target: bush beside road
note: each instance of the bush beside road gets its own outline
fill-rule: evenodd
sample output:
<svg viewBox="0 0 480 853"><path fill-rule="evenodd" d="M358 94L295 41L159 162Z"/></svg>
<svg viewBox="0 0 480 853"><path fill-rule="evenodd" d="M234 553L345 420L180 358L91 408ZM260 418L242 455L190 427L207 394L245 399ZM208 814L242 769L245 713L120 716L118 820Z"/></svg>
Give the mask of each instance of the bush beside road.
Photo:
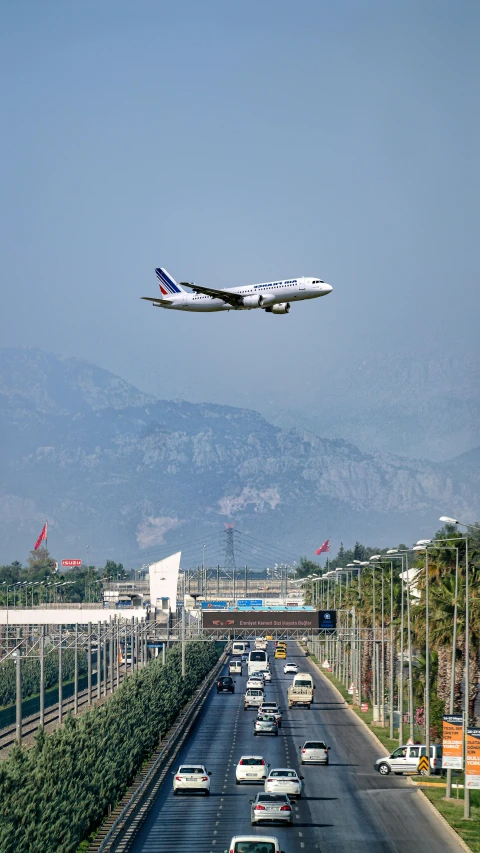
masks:
<svg viewBox="0 0 480 853"><path fill-rule="evenodd" d="M9 756L0 766L0 800L2 804L2 819L0 823L0 851L20 853L41 849L44 853L74 853L82 839L87 837L101 822L105 814L117 803L143 763L157 746L160 735L170 727L198 685L218 660L219 650L212 642L193 642L186 645L186 678L181 677L181 650L178 646L168 652L165 666L156 658L143 669L127 678L113 695L100 707L94 707L77 718L67 716L65 724L48 736L39 730L35 747L28 749L13 748Z"/></svg>

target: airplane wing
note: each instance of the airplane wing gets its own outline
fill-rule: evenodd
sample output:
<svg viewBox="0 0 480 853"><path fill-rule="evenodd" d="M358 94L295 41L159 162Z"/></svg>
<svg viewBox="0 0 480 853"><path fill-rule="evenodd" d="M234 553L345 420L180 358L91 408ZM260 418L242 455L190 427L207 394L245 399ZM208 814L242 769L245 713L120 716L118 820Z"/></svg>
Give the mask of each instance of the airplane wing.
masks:
<svg viewBox="0 0 480 853"><path fill-rule="evenodd" d="M173 301L164 299L148 297L140 297L141 299L149 301L158 305L164 305L168 304L169 305L173 303L171 302Z"/></svg>
<svg viewBox="0 0 480 853"><path fill-rule="evenodd" d="M180 282L180 285L186 286L192 289L196 293L204 294L214 298L218 298L229 304L233 307L240 307L243 303L243 298L240 294L199 286L194 283Z"/></svg>

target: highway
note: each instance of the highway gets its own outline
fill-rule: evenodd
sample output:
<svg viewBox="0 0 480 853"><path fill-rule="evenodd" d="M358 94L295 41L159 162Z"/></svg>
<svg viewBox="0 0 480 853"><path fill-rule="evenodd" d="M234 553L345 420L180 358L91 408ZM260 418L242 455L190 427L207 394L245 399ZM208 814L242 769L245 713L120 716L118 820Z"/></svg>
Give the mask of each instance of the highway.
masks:
<svg viewBox="0 0 480 853"><path fill-rule="evenodd" d="M245 676L236 676L236 694L217 694L214 687L201 717L181 752L176 767L183 762L204 763L212 773L211 797L191 793L173 798L171 782L165 784L131 849L135 853L222 853L234 834L265 834L277 836L285 853L314 850L323 853L436 853L459 853L464 849L450 835L417 790L404 777L382 777L372 769L374 760L382 754L355 715L340 702L335 691L291 640L287 659L298 663L301 671L311 671L317 686L311 710L296 708L288 710L286 696L292 676L283 674L284 661L271 659L272 680L266 687L266 700L275 699L283 710L283 724L278 737L253 735L254 710L243 710ZM272 767L294 767L304 778L304 796L295 804L293 827L274 826L250 827L250 801L261 786L235 785L235 767L241 754L261 754ZM308 738L324 739L331 748L329 766L300 766L298 747Z"/></svg>

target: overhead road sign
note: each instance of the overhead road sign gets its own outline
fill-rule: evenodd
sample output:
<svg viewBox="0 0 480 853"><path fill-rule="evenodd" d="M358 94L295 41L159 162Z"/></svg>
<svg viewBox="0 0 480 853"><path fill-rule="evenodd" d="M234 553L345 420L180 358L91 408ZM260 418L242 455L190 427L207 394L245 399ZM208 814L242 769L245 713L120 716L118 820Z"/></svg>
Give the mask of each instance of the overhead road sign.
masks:
<svg viewBox="0 0 480 853"><path fill-rule="evenodd" d="M292 611L229 611L221 613L214 613L207 610L203 612L203 631L258 631L301 630L309 632L326 629L322 626L327 625L326 630L333 631L336 626L336 611L306 611L296 609ZM328 612L328 619L324 618Z"/></svg>
<svg viewBox="0 0 480 853"><path fill-rule="evenodd" d="M202 601L201 606L202 610L209 610L213 609L222 610L227 610L227 601L220 601L216 600L214 601Z"/></svg>
<svg viewBox="0 0 480 853"><path fill-rule="evenodd" d="M80 567L82 564L82 559L62 559L61 564L62 568L71 567Z"/></svg>
<svg viewBox="0 0 480 853"><path fill-rule="evenodd" d="M336 610L325 610L323 611L318 611L319 617L319 629L322 630L332 630L332 631L336 629Z"/></svg>
<svg viewBox="0 0 480 853"><path fill-rule="evenodd" d="M237 607L247 608L262 607L263 603L263 599L237 599Z"/></svg>

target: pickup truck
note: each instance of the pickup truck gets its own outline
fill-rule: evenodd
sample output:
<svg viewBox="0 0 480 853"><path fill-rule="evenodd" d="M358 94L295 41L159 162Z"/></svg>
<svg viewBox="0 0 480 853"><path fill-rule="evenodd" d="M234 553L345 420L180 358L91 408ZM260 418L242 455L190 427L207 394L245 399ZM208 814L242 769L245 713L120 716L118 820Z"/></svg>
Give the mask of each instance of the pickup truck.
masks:
<svg viewBox="0 0 480 853"><path fill-rule="evenodd" d="M313 701L313 692L315 688L312 676L308 673L297 673L294 677L292 685L288 689L288 707L290 708L296 705L303 705L310 709L310 706Z"/></svg>

